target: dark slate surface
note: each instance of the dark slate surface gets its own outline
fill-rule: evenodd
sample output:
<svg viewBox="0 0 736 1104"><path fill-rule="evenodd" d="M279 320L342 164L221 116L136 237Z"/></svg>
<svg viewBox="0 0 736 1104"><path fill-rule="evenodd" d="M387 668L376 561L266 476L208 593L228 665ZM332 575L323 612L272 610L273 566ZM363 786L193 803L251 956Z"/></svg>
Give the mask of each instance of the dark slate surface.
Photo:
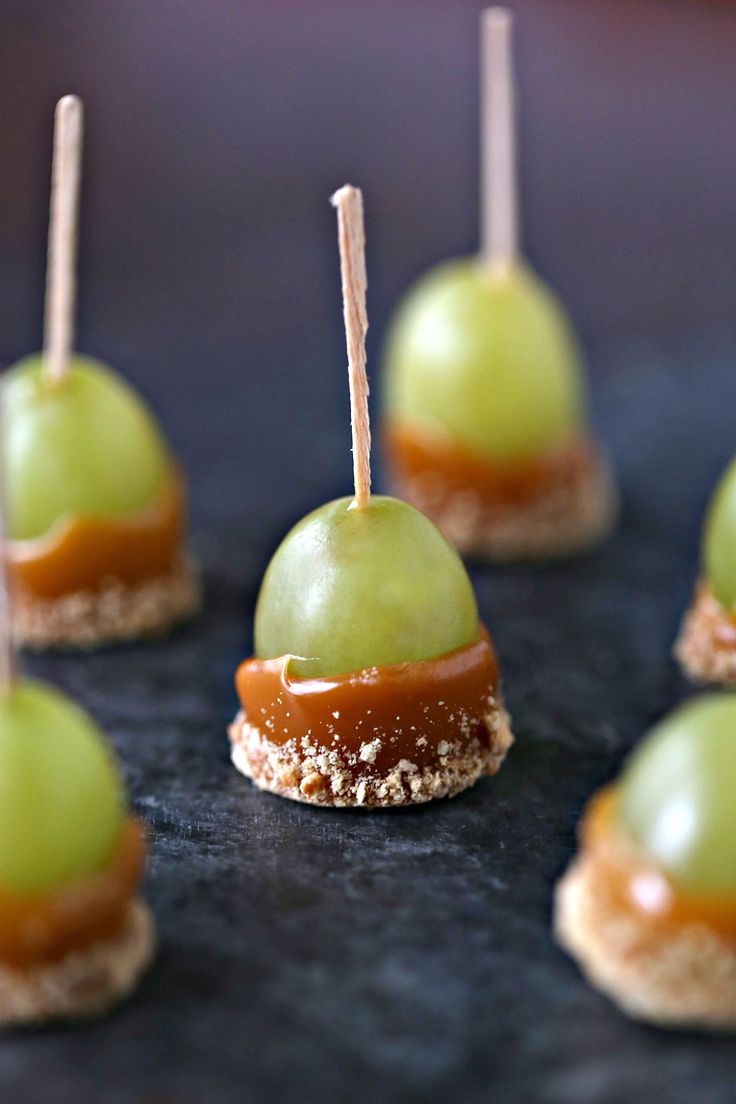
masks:
<svg viewBox="0 0 736 1104"><path fill-rule="evenodd" d="M610 383L599 392L600 422L617 458L623 485L623 525L605 549L573 565L473 572L482 611L498 642L518 742L501 774L451 802L393 813L329 812L305 808L259 793L228 766L225 727L234 707L231 674L245 649L247 620L270 537L259 514L195 534L207 576L209 605L203 619L165 644L122 649L84 658L37 659L29 666L68 687L105 723L125 763L135 807L152 825L154 844L147 890L159 922L162 950L158 964L132 1002L101 1024L11 1037L0 1044L0 1099L28 1104L201 1104L289 1101L538 1101L542 1104L603 1104L652 1098L677 1103L731 1101L736 1068L733 1044L634 1026L588 988L549 938L550 890L572 851L575 819L592 787L608 777L647 724L686 691L667 654L692 575L697 521L706 488L729 449L736 349L690 350L671 355L669 376L650 349L623 346L607 350Z"/></svg>
<svg viewBox="0 0 736 1104"><path fill-rule="evenodd" d="M0 1039L0 1104L400 1104L525 1104L732 1104L736 1079L735 1044L631 1025L585 984L549 938L551 888L569 858L581 805L652 721L688 692L668 655L694 577L699 520L712 482L733 451L736 392L736 156L732 128L736 8L726 0L555 0L511 0L518 17L525 243L530 255L572 308L588 348L597 420L615 455L623 486L622 525L605 549L571 565L473 572L483 615L497 640L518 741L501 774L454 801L392 814L326 813L260 795L228 766L225 727L235 708L231 674L248 649L250 616L261 572L278 537L307 509L349 489L349 440L334 219L326 197L347 178L365 188L369 242L370 364L374 367L388 311L407 280L437 259L476 243L476 18L483 1L237 0L3 0L0 9L0 362L9 363L39 342L51 111L56 96L73 89L85 96L88 120L81 243L80 348L111 360L153 400L191 476L194 540L208 578L204 618L166 643L28 663L75 694L106 726L124 763L134 806L153 828L153 850L147 888L163 941L158 964L132 1002L101 1023Z"/></svg>

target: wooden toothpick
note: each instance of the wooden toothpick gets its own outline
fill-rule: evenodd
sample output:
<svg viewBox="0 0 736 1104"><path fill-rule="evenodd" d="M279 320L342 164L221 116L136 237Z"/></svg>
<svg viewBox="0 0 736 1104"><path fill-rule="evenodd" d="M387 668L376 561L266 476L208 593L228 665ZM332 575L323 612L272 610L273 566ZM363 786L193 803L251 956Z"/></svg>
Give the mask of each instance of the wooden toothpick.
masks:
<svg viewBox="0 0 736 1104"><path fill-rule="evenodd" d="M337 210L344 320L348 358L355 506L362 509L369 501L371 486L370 459L371 438L368 405L369 390L366 372L366 358L365 339L368 326L366 310L366 292L365 243L362 192L351 185L345 185L330 198Z"/></svg>
<svg viewBox="0 0 736 1104"><path fill-rule="evenodd" d="M7 696L14 686L16 677L16 659L12 629L12 604L8 563L7 508L7 499L5 477L5 437L4 404L0 389L0 695Z"/></svg>
<svg viewBox="0 0 736 1104"><path fill-rule="evenodd" d="M45 312L44 351L44 373L50 383L58 384L65 376L73 347L76 291L76 265L79 197L83 135L83 110L81 101L77 96L67 95L58 102L55 114Z"/></svg>
<svg viewBox="0 0 736 1104"><path fill-rule="evenodd" d="M481 257L488 266L505 267L514 261L518 252L518 209L515 104L512 53L512 15L504 7L491 7L482 12L481 21Z"/></svg>

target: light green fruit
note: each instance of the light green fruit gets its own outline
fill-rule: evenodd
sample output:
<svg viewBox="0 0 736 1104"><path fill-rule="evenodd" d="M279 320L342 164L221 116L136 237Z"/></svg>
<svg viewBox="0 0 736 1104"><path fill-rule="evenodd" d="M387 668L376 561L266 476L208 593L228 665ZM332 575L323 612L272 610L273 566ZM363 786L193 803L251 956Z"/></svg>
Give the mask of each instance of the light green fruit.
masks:
<svg viewBox="0 0 736 1104"><path fill-rule="evenodd" d="M262 583L255 618L255 647L258 657L267 658L288 654L302 657L290 667L295 674L321 677L407 661L417 661L445 654L478 638L478 613L471 585L458 554L430 521L413 507L390 497L374 496L366 507L357 510L348 497L331 502L305 517L291 530L273 556Z"/></svg>
<svg viewBox="0 0 736 1104"><path fill-rule="evenodd" d="M440 432L496 461L513 461L537 455L565 441L581 427L584 415L583 375L580 356L572 330L555 296L530 272L519 265L504 271L488 271L475 259L448 262L434 269L411 290L397 313L389 338L385 361L386 414L394 421Z"/></svg>
<svg viewBox="0 0 736 1104"><path fill-rule="evenodd" d="M736 893L736 696L705 694L679 708L657 726L631 756L622 775L618 811L619 820L634 840L681 886L698 893Z"/></svg>
<svg viewBox="0 0 736 1104"><path fill-rule="evenodd" d="M103 734L89 716L56 690L43 683L27 680L18 682L6 699L0 701L0 889L25 894L51 890L99 871L109 862L120 835L124 812L120 778Z"/></svg>
<svg viewBox="0 0 736 1104"><path fill-rule="evenodd" d="M75 356L66 377L55 386L42 376L42 357L34 356L21 361L6 374L3 383L5 426L5 471L9 534L13 540L44 536L60 519L78 516L113 517L129 514L150 505L162 492L172 474L172 460L155 421L143 402L114 371L94 361Z"/></svg>
<svg viewBox="0 0 736 1104"><path fill-rule="evenodd" d="M711 500L705 523L703 541L703 560L705 575L716 598L727 610L736 608L736 461L733 461L722 477Z"/></svg>

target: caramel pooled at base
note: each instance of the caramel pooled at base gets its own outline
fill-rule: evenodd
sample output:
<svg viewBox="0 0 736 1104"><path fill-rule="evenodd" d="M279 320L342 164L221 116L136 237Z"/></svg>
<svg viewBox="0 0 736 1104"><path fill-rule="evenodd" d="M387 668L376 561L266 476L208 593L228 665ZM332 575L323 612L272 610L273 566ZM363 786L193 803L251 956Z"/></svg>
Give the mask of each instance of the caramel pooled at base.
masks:
<svg viewBox="0 0 736 1104"><path fill-rule="evenodd" d="M123 517L75 517L63 519L41 538L8 541L8 567L11 585L18 591L41 600L54 600L73 593L93 592L110 579L131 586L156 578L169 576L180 558L185 527L186 505L183 478L175 471L159 497L149 506Z"/></svg>
<svg viewBox="0 0 736 1104"><path fill-rule="evenodd" d="M22 970L54 962L95 942L104 941L116 935L130 900L135 896L142 876L146 851L146 837L142 824L129 816L124 823L114 852L102 870L55 889L30 893L18 893L0 889L0 965Z"/></svg>
<svg viewBox="0 0 736 1104"><path fill-rule="evenodd" d="M173 625L194 615L202 602L196 565L183 549L186 509L183 479L175 471L161 495L151 506L125 517L81 517L62 520L45 537L8 543L9 578L13 593L13 634L18 644L36 649L90 647L168 632Z"/></svg>
<svg viewBox="0 0 736 1104"><path fill-rule="evenodd" d="M129 902L119 927L115 934L78 950L71 951L61 960L21 969L0 963L0 1028L39 1024L52 1020L75 1020L100 1015L127 997L135 988L141 976L154 960L156 945L153 917L147 905L137 897Z"/></svg>
<svg viewBox="0 0 736 1104"><path fill-rule="evenodd" d="M612 529L616 511L616 496L611 470L598 446L588 437L578 437L565 447L515 465L497 466L468 448L438 436L431 436L407 426L390 423L383 431L392 491L427 514L461 552L496 561L555 558L583 551L599 541Z"/></svg>
<svg viewBox="0 0 736 1104"><path fill-rule="evenodd" d="M108 578L95 590L75 592L52 599L43 599L21 589L14 591L12 634L18 645L37 650L93 649L102 645L165 635L177 625L194 617L201 607L202 598L200 578L194 560L183 552L167 575L131 584Z"/></svg>
<svg viewBox="0 0 736 1104"><path fill-rule="evenodd" d="M129 816L123 825L120 839L107 866L97 873L53 890L22 894L0 890L0 1027L38 1023L52 1019L73 1019L99 1014L128 994L155 954L154 922L147 906L137 896L146 853L146 835L140 823Z"/></svg>
<svg viewBox="0 0 736 1104"><path fill-rule="evenodd" d="M588 979L632 1017L664 1026L720 1031L736 1031L736 901L695 897L678 892L667 878L649 864L639 862L631 846L617 836L612 820L613 793L604 791L595 798L584 816L580 852L556 887L554 925L557 942L573 956Z"/></svg>
<svg viewBox="0 0 736 1104"><path fill-rule="evenodd" d="M288 676L288 657L244 662L235 678L242 709L230 728L233 764L260 787L282 796L316 805L371 808L414 804L459 793L485 774L496 773L513 741L498 684L498 665L486 633L469 645L434 659L375 668L325 679L301 679Z"/></svg>

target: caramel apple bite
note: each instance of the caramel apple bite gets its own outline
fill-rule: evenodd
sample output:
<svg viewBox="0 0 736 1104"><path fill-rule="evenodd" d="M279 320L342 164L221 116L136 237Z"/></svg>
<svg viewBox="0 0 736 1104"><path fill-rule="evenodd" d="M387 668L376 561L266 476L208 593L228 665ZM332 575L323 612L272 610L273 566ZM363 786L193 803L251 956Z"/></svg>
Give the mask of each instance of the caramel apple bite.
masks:
<svg viewBox="0 0 736 1104"><path fill-rule="evenodd" d="M583 816L579 852L557 888L555 922L558 940L575 958L590 981L634 1017L665 1026L691 1027L705 1030L736 1031L736 806L732 798L736 781L736 701L728 695L706 695L678 709L654 729L631 756L619 781L594 797Z"/></svg>
<svg viewBox="0 0 736 1104"><path fill-rule="evenodd" d="M575 554L600 540L612 525L615 495L609 466L587 421L584 370L577 339L559 301L523 261L519 255L509 12L494 7L483 14L482 179L482 249L479 257L445 262L418 281L399 306L387 341L384 365L385 389L384 442L391 483L397 493L427 513L462 551L499 561Z"/></svg>
<svg viewBox="0 0 736 1104"><path fill-rule="evenodd" d="M36 1023L52 1019L73 1019L100 1014L130 993L153 957L155 940L151 913L138 895L146 848L142 826L124 813L121 784L103 735L91 719L57 691L41 683L21 679L0 700L0 966L0 1026Z"/></svg>
<svg viewBox="0 0 736 1104"><path fill-rule="evenodd" d="M2 385L5 420L5 465L8 507L8 565L15 596L13 629L17 642L34 647L86 647L163 632L195 611L199 602L199 582L185 547L186 497L182 474L150 410L117 373L96 361L72 354L76 223L82 135L82 108L77 97L64 97L57 107L55 132L45 344L44 354L27 357L6 373Z"/></svg>
<svg viewBox="0 0 736 1104"><path fill-rule="evenodd" d="M286 797L319 805L374 808L410 804L456 794L499 767L511 742L493 646L479 619L471 584L457 553L427 517L403 501L370 494L369 432L365 367L365 283L362 196L348 185L333 197L338 211L352 416L355 496L328 503L299 522L279 546L264 576L255 616L255 656L242 663L235 678L241 709L230 730L233 763L260 787Z"/></svg>
<svg viewBox="0 0 736 1104"><path fill-rule="evenodd" d="M715 491L707 514L702 541L702 573L696 584L691 605L685 616L675 648L675 653L685 673L698 682L736 686L736 460L722 477Z"/></svg>
<svg viewBox="0 0 736 1104"><path fill-rule="evenodd" d="M142 826L125 812L123 786L107 741L93 720L61 693L45 683L17 678L12 648L10 600L6 559L3 555L0 586L0 900L0 1027L96 1015L129 994L154 955L153 917L138 894L147 844ZM0 487L0 520L4 521L4 496Z"/></svg>

